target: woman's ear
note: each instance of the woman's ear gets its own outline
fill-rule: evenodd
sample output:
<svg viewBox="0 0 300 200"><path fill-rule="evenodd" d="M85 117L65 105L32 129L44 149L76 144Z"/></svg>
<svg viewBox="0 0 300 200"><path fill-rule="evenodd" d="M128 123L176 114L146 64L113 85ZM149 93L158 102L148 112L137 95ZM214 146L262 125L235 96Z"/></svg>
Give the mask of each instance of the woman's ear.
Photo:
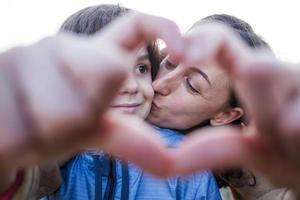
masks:
<svg viewBox="0 0 300 200"><path fill-rule="evenodd" d="M224 111L219 112L212 117L210 121L210 124L213 126L217 126L230 124L232 122L240 118L244 115L244 111L243 109L239 107L234 107L236 108L231 108L227 109Z"/></svg>

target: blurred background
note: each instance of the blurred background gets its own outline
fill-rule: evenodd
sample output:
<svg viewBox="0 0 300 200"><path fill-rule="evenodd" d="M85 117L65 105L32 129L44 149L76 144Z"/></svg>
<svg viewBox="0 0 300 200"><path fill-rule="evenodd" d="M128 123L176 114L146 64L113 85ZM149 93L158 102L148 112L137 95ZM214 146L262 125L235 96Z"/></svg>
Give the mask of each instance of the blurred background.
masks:
<svg viewBox="0 0 300 200"><path fill-rule="evenodd" d="M226 13L240 18L251 24L256 32L264 38L271 46L280 59L292 62L299 62L300 58L300 4L297 0L291 1L287 0L283 1L267 1L259 0L245 1L229 0L225 1L211 0L202 1L200 0L181 0L176 1L168 0L105 0L107 1L99 0L0 0L0 23L1 27L0 32L0 50L1 52L11 47L28 44L36 41L46 36L55 34L61 24L68 16L82 8L89 6L106 3L120 4L124 6L151 14L158 15L169 18L175 21L184 32L196 21L208 15Z"/></svg>

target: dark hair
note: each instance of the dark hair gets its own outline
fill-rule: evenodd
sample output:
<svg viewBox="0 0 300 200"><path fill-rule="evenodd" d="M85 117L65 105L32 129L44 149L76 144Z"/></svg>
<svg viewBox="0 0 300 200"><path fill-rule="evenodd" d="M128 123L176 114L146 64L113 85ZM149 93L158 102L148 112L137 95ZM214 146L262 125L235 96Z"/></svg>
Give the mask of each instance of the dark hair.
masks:
<svg viewBox="0 0 300 200"><path fill-rule="evenodd" d="M107 4L103 4L101 5L93 6L82 9L68 17L62 25L59 30L60 31L74 33L87 36L93 35L99 31L111 22L120 16L129 12L130 12L130 9L124 7L119 5ZM158 47L156 42L152 42L147 45L147 50L149 55L149 59L151 64L151 75L153 81L157 74L159 67L159 56Z"/></svg>
<svg viewBox="0 0 300 200"><path fill-rule="evenodd" d="M246 22L236 17L230 15L224 14L215 14L206 17L196 22L193 26L194 27L200 24L212 22L216 22L221 23L229 27L240 36L243 41L250 47L256 49L270 49L269 45L258 35L254 32L253 28Z"/></svg>
<svg viewBox="0 0 300 200"><path fill-rule="evenodd" d="M257 49L265 49L271 51L271 49L269 45L258 35L254 32L253 28L246 22L236 17L230 15L224 14L215 14L206 17L196 22L192 27L199 26L197 25L213 22L221 23L229 27L240 36L240 37L250 48ZM229 106L234 107L241 106L233 90L231 90L231 93L229 101ZM234 124L240 125L242 121L244 123L246 119L241 118L231 123Z"/></svg>

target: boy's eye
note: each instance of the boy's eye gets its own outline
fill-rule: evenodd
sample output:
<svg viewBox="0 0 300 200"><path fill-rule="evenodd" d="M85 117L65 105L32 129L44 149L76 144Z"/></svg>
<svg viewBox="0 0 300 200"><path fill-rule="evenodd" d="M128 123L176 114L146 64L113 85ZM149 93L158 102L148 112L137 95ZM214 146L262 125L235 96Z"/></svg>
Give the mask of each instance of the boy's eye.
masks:
<svg viewBox="0 0 300 200"><path fill-rule="evenodd" d="M148 72L149 70L147 65L143 64L138 64L140 65L137 65L136 69L136 73L139 74L144 74Z"/></svg>

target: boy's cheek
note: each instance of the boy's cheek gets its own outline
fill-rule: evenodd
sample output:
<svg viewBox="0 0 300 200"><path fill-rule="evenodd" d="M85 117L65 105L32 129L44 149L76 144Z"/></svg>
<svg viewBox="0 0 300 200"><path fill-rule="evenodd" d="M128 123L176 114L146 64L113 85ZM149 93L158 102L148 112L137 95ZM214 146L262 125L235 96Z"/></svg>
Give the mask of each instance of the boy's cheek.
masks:
<svg viewBox="0 0 300 200"><path fill-rule="evenodd" d="M152 85L153 84L146 82L148 83L141 83L142 92L145 99L146 100L151 101L151 104L154 97L154 91Z"/></svg>
<svg viewBox="0 0 300 200"><path fill-rule="evenodd" d="M152 101L148 101L147 103L146 101L141 111L142 115L141 113L142 116L140 116L144 119L146 119L149 114L151 109Z"/></svg>

